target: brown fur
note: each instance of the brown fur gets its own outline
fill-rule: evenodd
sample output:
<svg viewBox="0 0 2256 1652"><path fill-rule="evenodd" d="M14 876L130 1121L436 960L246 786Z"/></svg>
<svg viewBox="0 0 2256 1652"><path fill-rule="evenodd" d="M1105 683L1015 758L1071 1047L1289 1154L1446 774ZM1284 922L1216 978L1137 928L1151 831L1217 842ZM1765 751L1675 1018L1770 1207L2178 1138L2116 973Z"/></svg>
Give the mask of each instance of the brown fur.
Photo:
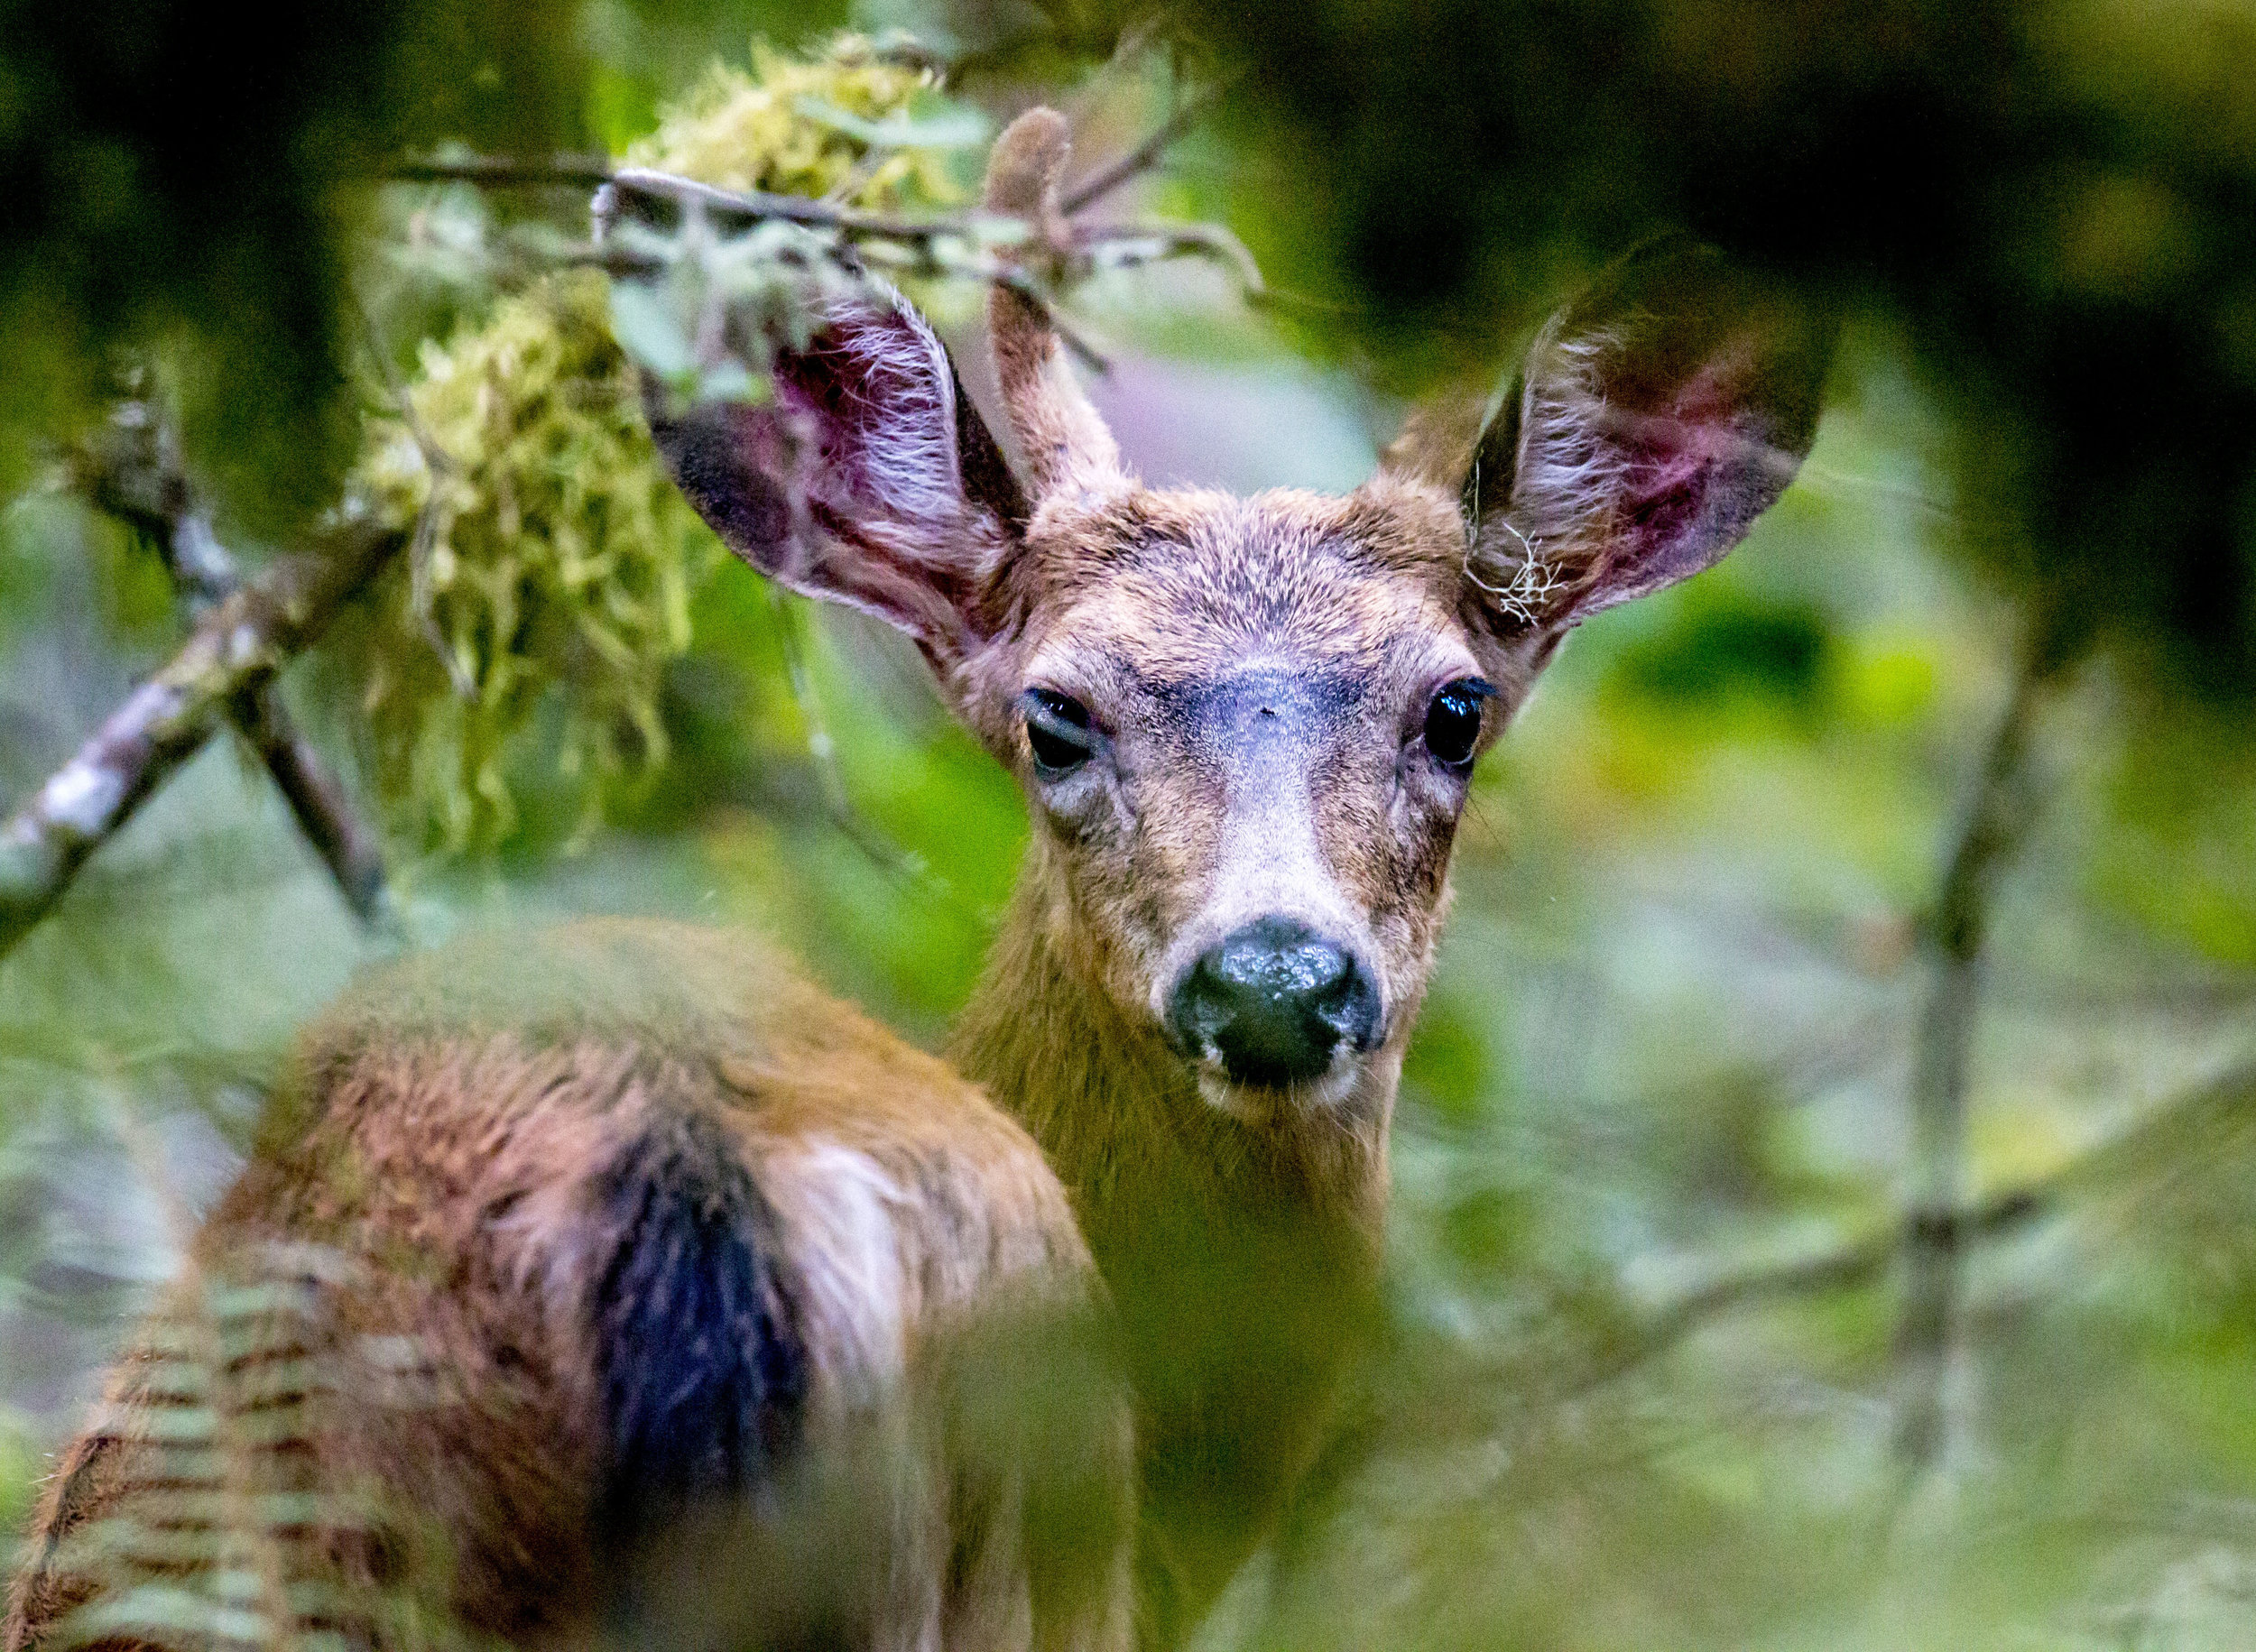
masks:
<svg viewBox="0 0 2256 1652"><path fill-rule="evenodd" d="M324 1440L314 1479L368 1473L437 1522L456 1565L453 1602L475 1627L531 1641L587 1636L602 1604L590 1534L604 1433L595 1373L609 1351L589 1284L618 1241L596 1192L628 1145L664 1131L749 1174L773 1226L772 1309L808 1351L807 1438L777 1483L823 1518L779 1524L762 1502L671 1533L644 1592L742 1574L761 1601L805 1571L862 1570L846 1641L891 1646L1119 1647L1127 1638L1129 1472L1121 1394L1043 1326L1106 1294L1133 1396L1135 1637L1150 1647L1177 1645L1272 1523L1312 1457L1376 1306L1395 1088L1447 904L1448 858L1471 766L1435 752L1426 732L1439 691L1483 679L1479 750L1493 741L1567 631L1590 612L1714 561L1785 484L1808 441L1822 356L1791 357L1724 301L1708 263L1669 254L1638 263L1658 289L1633 298L1626 277L1545 331L1521 388L1485 422L1455 404L1406 434L1377 477L1346 498L1149 490L1127 476L1038 305L998 289L991 312L1003 398L1033 485L1022 495L923 321L883 292L834 304L816 346L783 355L769 402L691 409L652 428L686 492L745 560L800 590L882 614L920 642L957 712L1024 786L1034 826L1023 881L946 1066L910 1048L737 941L670 926L603 924L455 948L373 982L312 1033L268 1140L198 1246L207 1271L271 1240L316 1241L356 1263L359 1284L329 1290L340 1336L411 1336L454 1381L449 1400L414 1415L349 1409ZM1356 960L1377 1000L1369 1037L1336 1042L1304 1081L1240 1080L1213 1046L1188 1054L1170 1029L1169 996L1228 935L1287 919ZM81 1440L50 1493L8 1630L7 1652L36 1647L84 1583L57 1560L58 1537L136 1496L131 1428ZM999 142L987 200L1035 223L1052 247L1064 123L1037 110ZM1049 696L1075 703L1084 756L1045 771L1033 761L1027 718ZM737 1599L729 1638L755 1646L793 1626ZM874 1483L839 1506L804 1489ZM134 1416L134 1360L114 1390Z"/></svg>

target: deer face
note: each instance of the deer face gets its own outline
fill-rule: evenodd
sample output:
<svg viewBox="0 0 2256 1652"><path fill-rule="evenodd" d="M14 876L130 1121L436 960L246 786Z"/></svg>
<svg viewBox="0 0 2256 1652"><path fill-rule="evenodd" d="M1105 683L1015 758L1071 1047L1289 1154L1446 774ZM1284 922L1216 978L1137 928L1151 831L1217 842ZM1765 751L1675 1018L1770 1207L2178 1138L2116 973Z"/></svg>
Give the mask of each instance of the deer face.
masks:
<svg viewBox="0 0 2256 1652"><path fill-rule="evenodd" d="M1022 550L1023 627L977 681L977 724L1027 789L1040 847L1049 930L1086 979L1130 1016L1157 1029L1195 1068L1207 1099L1239 1112L1272 1099L1326 1103L1345 1098L1373 1054L1398 1045L1423 987L1443 899L1449 845L1484 729L1501 720L1496 669L1456 608L1465 538L1452 501L1407 493L1387 501L1278 493L1250 499L1127 487L1038 515Z"/></svg>
<svg viewBox="0 0 2256 1652"><path fill-rule="evenodd" d="M770 401L653 413L653 429L683 490L738 553L787 586L876 613L918 641L958 714L1023 783L1035 825L1036 888L1046 941L1084 982L1172 1047L1210 1103L1248 1120L1386 1094L1427 980L1446 897L1449 851L1474 768L1567 631L1594 612L1709 566L1789 482L1811 437L1824 349L1747 307L1711 257L1678 247L1633 262L1545 329L1513 390L1490 411L1456 403L1414 421L1373 481L1346 497L1151 490L1129 478L1038 311L1002 289L990 307L997 372L1028 480L1022 487L966 397L942 347L906 304L879 291L830 304L813 345L781 357ZM1031 216L1046 211L1065 152L1062 122L1039 111L1004 134L991 172L990 206Z"/></svg>

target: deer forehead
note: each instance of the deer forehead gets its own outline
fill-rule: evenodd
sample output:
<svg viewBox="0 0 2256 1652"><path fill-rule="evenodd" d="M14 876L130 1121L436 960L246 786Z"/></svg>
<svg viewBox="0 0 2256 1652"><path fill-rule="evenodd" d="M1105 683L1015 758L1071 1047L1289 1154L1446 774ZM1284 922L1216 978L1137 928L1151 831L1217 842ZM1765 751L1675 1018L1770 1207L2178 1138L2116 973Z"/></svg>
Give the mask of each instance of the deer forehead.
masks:
<svg viewBox="0 0 2256 1652"><path fill-rule="evenodd" d="M1454 510L1401 510L1361 497L1279 492L1243 499L1210 492L1138 489L1094 509L1044 513L1029 541L1027 565L1035 589L1024 674L1030 682L1099 694L1137 686L1180 701L1204 686L1243 676L1303 676L1365 696L1383 694L1403 678L1472 671L1475 659L1457 607L1464 532Z"/></svg>

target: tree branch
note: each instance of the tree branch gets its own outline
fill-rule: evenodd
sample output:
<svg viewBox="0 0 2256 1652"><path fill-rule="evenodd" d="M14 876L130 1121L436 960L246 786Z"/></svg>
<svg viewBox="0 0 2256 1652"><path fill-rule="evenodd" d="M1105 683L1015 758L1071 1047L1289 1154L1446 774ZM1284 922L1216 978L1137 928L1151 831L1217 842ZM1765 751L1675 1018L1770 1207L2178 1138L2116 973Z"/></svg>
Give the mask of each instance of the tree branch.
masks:
<svg viewBox="0 0 2256 1652"><path fill-rule="evenodd" d="M172 434L145 402L122 402L103 438L72 455L72 468L80 489L96 505L149 539L172 577L192 621L199 621L239 589L241 579L234 558L213 532L208 516L197 506ZM272 682L238 694L228 705L227 714L273 779L304 837L323 861L350 909L364 924L380 924L390 913L389 886L380 838L356 812L344 788L292 719Z"/></svg>
<svg viewBox="0 0 2256 1652"><path fill-rule="evenodd" d="M2050 1181L2011 1189L1964 1209L1915 1213L1863 1239L1822 1253L1728 1272L1689 1289L1648 1318L1621 1354L1608 1363L1607 1376L1617 1375L1660 1353L1713 1318L1759 1302L1860 1287L1880 1279L1900 1257L1940 1244L1958 1252L2036 1220L2055 1209L2062 1188Z"/></svg>
<svg viewBox="0 0 2256 1652"><path fill-rule="evenodd" d="M229 706L229 716L262 761L291 809L300 831L322 861L351 910L363 924L378 928L393 920L393 908L381 839L354 808L340 780L291 718L271 681L237 697Z"/></svg>
<svg viewBox="0 0 2256 1652"><path fill-rule="evenodd" d="M1241 241L1224 226L1209 224L1143 224L1071 226L1066 245L1049 245L1032 225L978 210L922 217L867 211L828 201L757 191L731 191L661 171L625 167L616 171L597 196L596 260L640 272L649 265L633 249L616 245L610 232L624 215L648 225L663 224L666 211L700 211L725 233L742 233L763 222L783 221L833 236L884 266L915 273L950 274L1029 290L1027 272L1008 253L1024 251L1051 267L1045 272L1049 287L1070 283L1100 267L1123 267L1187 254L1223 263L1243 281L1255 302L1268 296L1257 264Z"/></svg>
<svg viewBox="0 0 2256 1652"><path fill-rule="evenodd" d="M197 752L234 703L270 683L285 662L322 632L344 603L365 586L404 543L400 533L363 519L331 531L321 551L286 557L205 614L179 653L138 688L90 739L0 829L0 955L4 955L55 905L85 860L174 771Z"/></svg>

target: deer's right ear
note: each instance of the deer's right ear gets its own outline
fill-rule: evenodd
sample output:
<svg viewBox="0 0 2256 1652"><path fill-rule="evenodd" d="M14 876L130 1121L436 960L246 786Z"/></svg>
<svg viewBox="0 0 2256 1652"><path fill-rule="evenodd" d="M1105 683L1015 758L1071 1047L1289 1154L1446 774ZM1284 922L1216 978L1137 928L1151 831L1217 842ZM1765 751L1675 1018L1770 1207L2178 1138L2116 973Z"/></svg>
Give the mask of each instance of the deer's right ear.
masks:
<svg viewBox="0 0 2256 1652"><path fill-rule="evenodd" d="M652 435L679 487L734 553L789 589L868 612L908 633L944 674L994 633L998 618L987 610L997 574L1019 544L1029 507L997 445L966 394L940 341L905 300L872 282L828 302L807 346L777 353L771 395L760 401L709 401L674 412L656 386L648 400Z"/></svg>

